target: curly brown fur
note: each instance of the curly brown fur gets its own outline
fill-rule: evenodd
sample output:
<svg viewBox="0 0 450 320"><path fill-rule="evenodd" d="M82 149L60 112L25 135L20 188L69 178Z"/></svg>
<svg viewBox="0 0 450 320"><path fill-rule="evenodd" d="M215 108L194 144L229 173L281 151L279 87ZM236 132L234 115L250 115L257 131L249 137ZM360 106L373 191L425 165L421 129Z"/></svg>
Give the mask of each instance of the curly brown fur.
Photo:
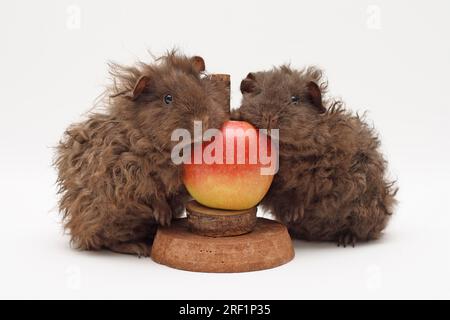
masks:
<svg viewBox="0 0 450 320"><path fill-rule="evenodd" d="M156 224L168 225L173 217L179 216L184 210L184 205L187 195L181 180L180 167L173 164L170 155L172 146L177 142L171 142L171 132L177 128L186 128L192 133L194 120L201 120L206 128L218 128L227 118L225 107L226 88L201 76L204 65L200 57L189 58L171 51L151 65L141 62L132 67L110 66L114 83L107 92L110 97L106 103L104 112L91 113L86 121L70 126L58 146L55 163L58 173L59 192L61 196L59 208L63 215L64 227L69 231L73 245L79 249L94 250L105 248L120 252L147 256L150 251L150 245ZM168 94L172 95L173 101L167 105L163 98Z"/></svg>
<svg viewBox="0 0 450 320"><path fill-rule="evenodd" d="M364 119L345 110L341 102L322 99L328 87L319 69L312 67L297 71L285 65L267 72L250 73L241 83L243 98L241 108L231 115L249 122L260 128L279 128L280 168L267 195L261 204L287 225L294 236L308 240L336 241L342 245L378 238L385 227L393 211L396 189L391 182L386 179L386 162L380 152L380 142L373 128L369 127Z"/></svg>

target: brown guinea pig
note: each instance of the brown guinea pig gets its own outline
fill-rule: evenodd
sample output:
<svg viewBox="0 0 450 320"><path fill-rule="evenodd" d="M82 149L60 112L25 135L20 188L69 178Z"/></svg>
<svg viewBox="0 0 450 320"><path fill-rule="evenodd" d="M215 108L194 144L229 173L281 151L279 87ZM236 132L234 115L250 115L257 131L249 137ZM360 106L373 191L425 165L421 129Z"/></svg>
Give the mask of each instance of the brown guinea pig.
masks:
<svg viewBox="0 0 450 320"><path fill-rule="evenodd" d="M173 217L182 214L187 194L181 181L181 168L171 161L171 149L177 142L171 142L171 134L174 129L185 128L193 135L193 120L202 121L205 128L219 128L228 117L226 108L227 88L200 75L205 69L204 60L198 56L190 58L171 51L151 64L140 63L132 67L112 66L111 73L115 82L108 91L109 97L104 112L90 114L86 121L70 126L58 146L55 163L58 173L58 184L61 197L59 205L65 228L70 234L72 244L79 249L94 250L105 248L118 252L148 256L156 224L168 225Z"/></svg>
<svg viewBox="0 0 450 320"><path fill-rule="evenodd" d="M393 211L396 190L391 182L386 179L386 162L380 152L380 142L374 130L366 124L362 118L345 110L342 103L338 101L328 101L323 98L328 86L320 70L313 67L295 71L286 65L266 72L250 73L241 83L243 98L241 106L232 116L249 122L261 129L267 128L279 129L279 170L268 193L262 202L263 207L273 213L276 218L287 224L292 235L305 240L337 241L338 245L346 245L377 238L385 227Z"/></svg>

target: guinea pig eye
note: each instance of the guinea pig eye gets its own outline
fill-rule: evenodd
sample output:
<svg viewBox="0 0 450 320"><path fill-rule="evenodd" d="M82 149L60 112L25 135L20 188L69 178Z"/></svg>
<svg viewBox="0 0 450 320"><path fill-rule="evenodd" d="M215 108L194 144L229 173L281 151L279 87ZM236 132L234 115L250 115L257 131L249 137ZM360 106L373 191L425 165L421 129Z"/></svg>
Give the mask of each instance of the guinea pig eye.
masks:
<svg viewBox="0 0 450 320"><path fill-rule="evenodd" d="M296 105L297 104L299 103L300 99L300 97L298 96L291 96L291 102Z"/></svg>
<svg viewBox="0 0 450 320"><path fill-rule="evenodd" d="M173 96L169 94L168 94L166 95L165 95L163 99L165 104L169 105L170 104L173 102Z"/></svg>

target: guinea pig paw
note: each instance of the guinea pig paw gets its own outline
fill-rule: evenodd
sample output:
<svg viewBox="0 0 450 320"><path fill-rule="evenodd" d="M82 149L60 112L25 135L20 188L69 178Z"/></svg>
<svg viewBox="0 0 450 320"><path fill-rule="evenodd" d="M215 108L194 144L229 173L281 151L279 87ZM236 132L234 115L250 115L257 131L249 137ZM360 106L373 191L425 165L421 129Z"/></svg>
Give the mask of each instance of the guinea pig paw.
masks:
<svg viewBox="0 0 450 320"><path fill-rule="evenodd" d="M118 243L109 247L111 250L118 253L135 255L139 257L140 258L145 257L149 257L151 253L151 245L148 244L144 242L132 242L128 243Z"/></svg>
<svg viewBox="0 0 450 320"><path fill-rule="evenodd" d="M356 236L350 231L344 231L338 235L337 246L346 248L348 245L352 245L352 247L355 247L357 240Z"/></svg>
<svg viewBox="0 0 450 320"><path fill-rule="evenodd" d="M169 226L172 219L172 214L170 213L164 212L155 212L154 216L157 223L162 226Z"/></svg>
<svg viewBox="0 0 450 320"><path fill-rule="evenodd" d="M134 249L136 250L136 254L138 257L139 258L143 258L150 257L151 253L151 245L150 245L146 243L136 243L137 247Z"/></svg>
<svg viewBox="0 0 450 320"><path fill-rule="evenodd" d="M166 214L165 217L164 222L164 226L170 226L172 219L172 214Z"/></svg>
<svg viewBox="0 0 450 320"><path fill-rule="evenodd" d="M301 207L293 207L295 208L291 208L285 212L283 221L284 220L287 223L297 223L303 218L304 212L303 208Z"/></svg>

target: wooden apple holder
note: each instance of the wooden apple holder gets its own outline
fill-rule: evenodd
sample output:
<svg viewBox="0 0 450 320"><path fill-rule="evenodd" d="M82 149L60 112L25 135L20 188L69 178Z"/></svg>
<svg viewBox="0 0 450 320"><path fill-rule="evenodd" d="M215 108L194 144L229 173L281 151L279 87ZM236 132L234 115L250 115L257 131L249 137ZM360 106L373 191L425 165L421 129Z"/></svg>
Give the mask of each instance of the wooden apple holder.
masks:
<svg viewBox="0 0 450 320"><path fill-rule="evenodd" d="M178 269L200 272L246 272L273 268L285 264L294 258L294 252L291 239L285 226L273 220L257 218L257 207L245 210L225 210L206 207L193 200L186 205L187 218L175 220L170 227L159 227L152 248L151 257L155 262ZM212 75L211 79L225 82L229 88L230 79L228 75Z"/></svg>

